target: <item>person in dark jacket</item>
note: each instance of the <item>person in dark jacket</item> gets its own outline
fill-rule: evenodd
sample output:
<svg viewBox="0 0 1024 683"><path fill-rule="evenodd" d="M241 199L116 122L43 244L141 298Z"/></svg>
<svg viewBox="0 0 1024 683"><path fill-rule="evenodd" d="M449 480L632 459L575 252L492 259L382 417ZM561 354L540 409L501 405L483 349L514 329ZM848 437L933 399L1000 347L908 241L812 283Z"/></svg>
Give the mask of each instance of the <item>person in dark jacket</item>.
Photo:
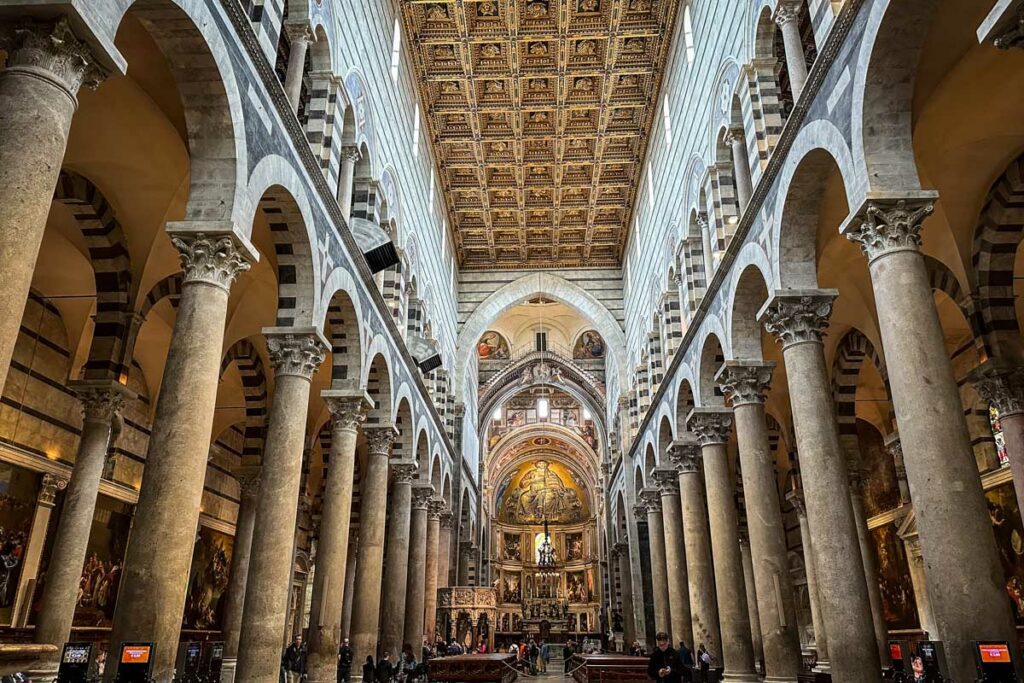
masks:
<svg viewBox="0 0 1024 683"><path fill-rule="evenodd" d="M306 649L303 643L301 635L296 635L291 643L286 650L283 663L287 678L288 683L298 683L305 672L306 660Z"/></svg>
<svg viewBox="0 0 1024 683"><path fill-rule="evenodd" d="M700 672L700 679L702 683L707 683L710 679L710 675L709 673L712 659L710 654L703 643L701 643L698 650L696 659Z"/></svg>
<svg viewBox="0 0 1024 683"><path fill-rule="evenodd" d="M374 683L376 667L372 656L367 656L364 664L362 668L363 672L363 679L364 683Z"/></svg>
<svg viewBox="0 0 1024 683"><path fill-rule="evenodd" d="M570 640L563 648L564 668L564 673L568 675L571 665L571 661L575 651L574 642Z"/></svg>
<svg viewBox="0 0 1024 683"><path fill-rule="evenodd" d="M677 651L671 648L668 633L660 632L656 636L657 646L650 656L648 664L648 677L657 683L681 683L684 669L683 663Z"/></svg>
<svg viewBox="0 0 1024 683"><path fill-rule="evenodd" d="M351 671L353 663L353 653L350 644L349 639L345 637L339 649L339 654L337 676L339 682L348 682L351 677Z"/></svg>
<svg viewBox="0 0 1024 683"><path fill-rule="evenodd" d="M384 657L379 660L377 664L376 677L377 683L387 683L392 680L395 674L395 667L391 660L391 653L387 653Z"/></svg>
<svg viewBox="0 0 1024 683"><path fill-rule="evenodd" d="M693 669L695 664L693 655L691 651L687 646L684 641L680 640L679 644L678 653L684 667L682 675L684 682L689 682L693 680Z"/></svg>

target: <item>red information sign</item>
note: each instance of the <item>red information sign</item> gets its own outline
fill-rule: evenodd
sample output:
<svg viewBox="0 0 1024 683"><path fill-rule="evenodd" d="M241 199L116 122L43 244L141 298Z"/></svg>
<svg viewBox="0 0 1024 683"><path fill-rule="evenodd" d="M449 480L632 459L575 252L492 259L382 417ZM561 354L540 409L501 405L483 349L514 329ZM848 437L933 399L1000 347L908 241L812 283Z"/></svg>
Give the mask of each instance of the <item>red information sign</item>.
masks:
<svg viewBox="0 0 1024 683"><path fill-rule="evenodd" d="M1011 663L1011 658L1008 645L1002 643L988 644L979 642L978 647L979 654L982 663Z"/></svg>
<svg viewBox="0 0 1024 683"><path fill-rule="evenodd" d="M151 646L147 645L141 645L137 646L124 646L122 650L121 662L131 664L144 664L148 662L150 657Z"/></svg>

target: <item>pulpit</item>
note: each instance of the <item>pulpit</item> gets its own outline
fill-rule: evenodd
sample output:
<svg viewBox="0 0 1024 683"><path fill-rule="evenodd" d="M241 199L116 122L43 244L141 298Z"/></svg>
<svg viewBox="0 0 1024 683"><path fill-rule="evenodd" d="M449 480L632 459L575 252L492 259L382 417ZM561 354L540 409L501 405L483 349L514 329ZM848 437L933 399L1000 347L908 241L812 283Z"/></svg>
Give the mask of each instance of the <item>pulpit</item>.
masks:
<svg viewBox="0 0 1024 683"><path fill-rule="evenodd" d="M476 651L481 643L486 643L488 652L494 652L494 631L497 621L497 592L496 588L472 587L451 587L438 590L436 625L436 633L442 636L446 642L456 641L469 651Z"/></svg>

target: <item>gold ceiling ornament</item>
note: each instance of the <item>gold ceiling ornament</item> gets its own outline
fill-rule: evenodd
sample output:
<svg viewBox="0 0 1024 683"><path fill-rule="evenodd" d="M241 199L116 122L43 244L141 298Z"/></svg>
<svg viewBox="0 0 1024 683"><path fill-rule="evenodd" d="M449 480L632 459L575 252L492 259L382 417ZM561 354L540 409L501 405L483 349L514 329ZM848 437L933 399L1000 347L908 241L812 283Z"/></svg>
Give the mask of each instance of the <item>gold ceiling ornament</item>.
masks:
<svg viewBox="0 0 1024 683"><path fill-rule="evenodd" d="M539 267L614 267L620 265L651 129L657 117L655 109L680 0L402 0L402 16L434 150L461 267L468 269Z"/></svg>

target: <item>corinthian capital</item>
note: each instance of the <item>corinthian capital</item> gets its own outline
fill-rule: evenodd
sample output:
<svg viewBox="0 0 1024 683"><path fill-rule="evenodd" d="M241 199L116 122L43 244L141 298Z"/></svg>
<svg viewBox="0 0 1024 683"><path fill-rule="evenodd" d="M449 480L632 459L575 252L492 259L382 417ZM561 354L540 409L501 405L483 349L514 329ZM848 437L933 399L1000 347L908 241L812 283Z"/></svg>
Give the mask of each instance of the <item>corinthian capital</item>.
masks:
<svg viewBox="0 0 1024 683"><path fill-rule="evenodd" d="M657 466L652 472L652 476L659 492L663 496L679 496L679 485L678 472L675 467L667 466Z"/></svg>
<svg viewBox="0 0 1024 683"><path fill-rule="evenodd" d="M412 509L417 509L426 510L429 508L434 491L433 485L425 482L413 484L412 491L412 500L411 505Z"/></svg>
<svg viewBox="0 0 1024 683"><path fill-rule="evenodd" d="M778 26L784 27L788 24L799 21L801 14L801 2L795 2L788 0L779 3L776 9L774 19Z"/></svg>
<svg viewBox="0 0 1024 683"><path fill-rule="evenodd" d="M732 409L723 408L696 408L691 411L688 417L687 422L692 432L701 446L727 443L732 430Z"/></svg>
<svg viewBox="0 0 1024 683"><path fill-rule="evenodd" d="M54 21L44 21L28 20L11 25L6 30L0 29L0 45L8 54L7 68L28 71L47 78L66 91L73 101L81 85L95 89L109 74L96 60L91 49L76 37L66 17Z"/></svg>
<svg viewBox="0 0 1024 683"><path fill-rule="evenodd" d="M982 399L995 407L1001 418L1024 413L1024 368L1007 366L993 360L988 360L971 373L970 378L977 392Z"/></svg>
<svg viewBox="0 0 1024 683"><path fill-rule="evenodd" d="M317 331L282 328L268 328L263 330L266 338L270 362L277 376L291 375L311 379L323 362L326 354L327 345Z"/></svg>
<svg viewBox="0 0 1024 683"><path fill-rule="evenodd" d="M734 407L750 404L763 404L765 400L765 393L769 387L775 362L727 361L718 372L715 379L726 395L730 397Z"/></svg>
<svg viewBox="0 0 1024 683"><path fill-rule="evenodd" d="M203 232L193 234L176 234L171 237L172 242L178 250L183 272L183 284L198 282L214 285L228 291L238 274L249 270L251 265L236 239L229 235L208 235Z"/></svg>
<svg viewBox="0 0 1024 683"><path fill-rule="evenodd" d="M449 531L453 528L454 520L454 516L450 509L445 505L440 515L440 522L441 528Z"/></svg>
<svg viewBox="0 0 1024 683"><path fill-rule="evenodd" d="M933 213L936 193L922 193L916 197L875 198L867 200L859 211L848 220L842 231L848 239L860 245L868 260L872 261L884 255L900 251L918 251L922 242L920 234L924 219Z"/></svg>
<svg viewBox="0 0 1024 683"><path fill-rule="evenodd" d="M445 503L442 497L434 497L429 500L427 511L428 509L428 518L432 520L436 520L440 521L445 511Z"/></svg>
<svg viewBox="0 0 1024 683"><path fill-rule="evenodd" d="M369 395L363 391L325 390L320 393L329 411L332 415L332 429L354 431L365 421L367 413L373 407L373 402Z"/></svg>
<svg viewBox="0 0 1024 683"><path fill-rule="evenodd" d="M658 488L653 487L643 488L639 495L639 505L643 507L645 513L660 513L662 510L661 496Z"/></svg>
<svg viewBox="0 0 1024 683"><path fill-rule="evenodd" d="M691 434L686 434L680 439L673 442L669 449L669 456L680 474L694 474L699 473L701 462L701 452L700 445L695 435Z"/></svg>
<svg viewBox="0 0 1024 683"><path fill-rule="evenodd" d="M416 474L418 467L417 463L413 460L397 460L390 463L390 469L394 477L394 484L411 484Z"/></svg>
<svg viewBox="0 0 1024 683"><path fill-rule="evenodd" d="M362 429L367 441L367 449L369 454L388 457L390 454L391 447L397 436L397 431L392 425L382 426L365 427Z"/></svg>
<svg viewBox="0 0 1024 683"><path fill-rule="evenodd" d="M115 381L73 380L68 383L68 387L75 393L81 403L84 422L96 422L108 425L119 415L127 399L133 396L132 392L123 385Z"/></svg>
<svg viewBox="0 0 1024 683"><path fill-rule="evenodd" d="M774 336L786 348L796 344L810 342L820 343L832 312L833 303L838 294L838 290L786 290L776 292L760 311L758 318L767 331Z"/></svg>

